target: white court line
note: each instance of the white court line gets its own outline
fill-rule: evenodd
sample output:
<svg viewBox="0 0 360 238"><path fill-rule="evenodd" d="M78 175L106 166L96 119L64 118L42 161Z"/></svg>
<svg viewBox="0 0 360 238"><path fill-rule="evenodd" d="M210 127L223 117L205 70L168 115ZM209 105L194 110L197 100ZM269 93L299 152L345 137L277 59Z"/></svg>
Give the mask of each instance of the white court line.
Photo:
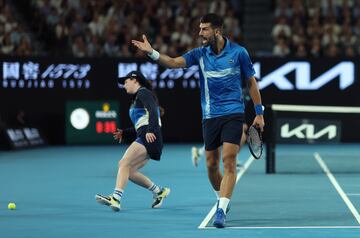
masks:
<svg viewBox="0 0 360 238"><path fill-rule="evenodd" d="M287 227L226 227L226 229L244 229L242 230L249 229L360 229L360 226L291 226ZM219 228L211 227L206 227L202 229L217 229Z"/></svg>
<svg viewBox="0 0 360 238"><path fill-rule="evenodd" d="M198 227L198 229L205 229L210 220L213 216L215 214L217 203L215 203L213 207L211 209L207 215ZM236 180L236 185L240 179L244 174L254 160L254 159L251 155L245 163L242 169L238 172Z"/></svg>
<svg viewBox="0 0 360 238"><path fill-rule="evenodd" d="M345 195L350 196L360 196L360 193L348 193Z"/></svg>
<svg viewBox="0 0 360 238"><path fill-rule="evenodd" d="M318 152L314 153L314 156L317 161L335 188L348 207L359 224L360 224L360 216L358 212L343 190L331 172L325 163L320 156Z"/></svg>

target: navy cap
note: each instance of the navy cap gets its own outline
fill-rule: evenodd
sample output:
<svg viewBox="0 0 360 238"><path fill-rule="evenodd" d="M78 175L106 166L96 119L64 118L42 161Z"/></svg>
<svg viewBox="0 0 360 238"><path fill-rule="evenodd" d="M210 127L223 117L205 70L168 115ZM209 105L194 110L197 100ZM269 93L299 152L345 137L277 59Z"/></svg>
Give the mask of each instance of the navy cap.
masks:
<svg viewBox="0 0 360 238"><path fill-rule="evenodd" d="M147 81L143 74L141 72L137 71L131 71L131 72L126 75L126 76L118 78L118 83L122 85L124 85L125 80L129 78L135 79L133 78L136 78L138 80L141 85L146 85Z"/></svg>

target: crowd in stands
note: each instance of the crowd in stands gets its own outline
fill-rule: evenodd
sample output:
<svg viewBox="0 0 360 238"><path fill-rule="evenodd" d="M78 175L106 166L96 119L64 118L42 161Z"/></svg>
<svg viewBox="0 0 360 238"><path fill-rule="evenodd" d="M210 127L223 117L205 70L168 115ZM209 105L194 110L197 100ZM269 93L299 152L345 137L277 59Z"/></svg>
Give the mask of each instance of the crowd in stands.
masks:
<svg viewBox="0 0 360 238"><path fill-rule="evenodd" d="M100 56L121 57L134 56L143 58L143 54L130 45L131 39L141 39L141 34L146 34L153 46L161 52L171 55L178 55L195 46L199 46L198 37L199 17L208 12L216 12L225 17L225 28L229 30L230 38L236 41L240 41L240 21L231 1L183 0L174 1L158 0L107 0L31 0L35 10L55 35L55 40L62 54L66 48L71 55L78 57L87 57Z"/></svg>
<svg viewBox="0 0 360 238"><path fill-rule="evenodd" d="M272 35L274 42L273 55L283 57L287 56L302 57L319 57L323 56L330 57L352 57L360 54L360 0L278 0L275 12L275 23L272 31Z"/></svg>
<svg viewBox="0 0 360 238"><path fill-rule="evenodd" d="M27 56L31 55L33 51L29 34L27 31L25 31L24 25L19 23L14 16L14 10L10 6L5 0L0 0L0 55L12 55Z"/></svg>
<svg viewBox="0 0 360 238"><path fill-rule="evenodd" d="M29 0L30 11L34 21L25 23L19 20L13 6L9 0L0 0L0 54L25 56L37 54L30 31L47 47L47 51L54 55L69 55L77 57L99 57L103 56L116 57L143 57L143 54L130 45L131 39L141 39L141 34L146 34L153 46L161 52L172 56L179 55L192 48L200 45L198 34L199 17L206 13L215 12L224 17L226 34L232 40L241 43L241 31L240 18L241 4L235 0L178 0L174 1L156 0ZM302 57L336 57L341 56L352 57L360 54L360 0L273 0L277 3L274 12L274 24L271 35L274 42L273 55L283 57L287 56Z"/></svg>

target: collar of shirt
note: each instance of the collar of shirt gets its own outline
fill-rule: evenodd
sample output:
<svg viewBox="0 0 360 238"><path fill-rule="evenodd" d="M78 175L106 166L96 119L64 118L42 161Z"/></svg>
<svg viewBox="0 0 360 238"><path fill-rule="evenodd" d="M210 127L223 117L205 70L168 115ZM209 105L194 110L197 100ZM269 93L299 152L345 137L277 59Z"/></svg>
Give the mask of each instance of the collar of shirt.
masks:
<svg viewBox="0 0 360 238"><path fill-rule="evenodd" d="M231 43L229 39L225 37L224 38L225 42L225 46L220 53L219 55L218 53L218 55L213 52L210 46L207 46L206 49L210 56L211 55L212 55L216 57L222 56L223 54L227 54L230 50L231 47L230 46Z"/></svg>

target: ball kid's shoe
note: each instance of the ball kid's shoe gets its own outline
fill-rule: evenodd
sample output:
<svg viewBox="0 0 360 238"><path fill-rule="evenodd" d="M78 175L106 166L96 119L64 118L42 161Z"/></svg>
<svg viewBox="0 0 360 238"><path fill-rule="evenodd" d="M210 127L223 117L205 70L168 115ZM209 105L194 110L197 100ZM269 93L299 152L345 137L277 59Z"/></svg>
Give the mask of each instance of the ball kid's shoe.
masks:
<svg viewBox="0 0 360 238"><path fill-rule="evenodd" d="M154 195L153 197L154 199L152 204L152 208L157 208L161 207L162 204L165 198L169 195L171 190L170 189L165 187L164 189L163 187L159 193Z"/></svg>
<svg viewBox="0 0 360 238"><path fill-rule="evenodd" d="M119 201L112 196L113 195L105 196L100 194L96 194L95 197L96 201L101 204L104 205L109 206L113 211L117 212L121 210L121 208L120 201Z"/></svg>

